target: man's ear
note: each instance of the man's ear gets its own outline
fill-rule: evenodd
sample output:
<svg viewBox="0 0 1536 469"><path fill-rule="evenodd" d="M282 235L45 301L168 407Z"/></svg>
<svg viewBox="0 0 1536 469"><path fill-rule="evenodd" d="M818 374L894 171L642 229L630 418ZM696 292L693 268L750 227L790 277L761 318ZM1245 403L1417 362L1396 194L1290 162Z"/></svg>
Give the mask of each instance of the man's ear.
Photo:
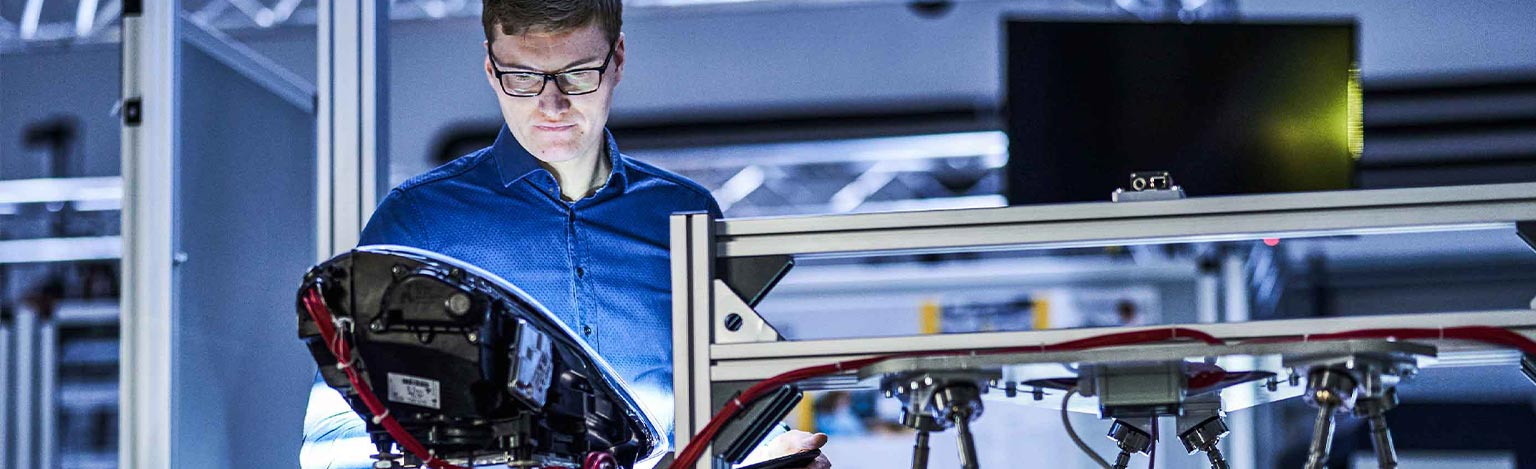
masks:
<svg viewBox="0 0 1536 469"><path fill-rule="evenodd" d="M482 44L486 49L487 53L483 59L483 69L489 83L492 87L494 91L500 92L498 83L493 70L493 65L491 61L490 47L488 41L483 41Z"/></svg>
<svg viewBox="0 0 1536 469"><path fill-rule="evenodd" d="M616 85L622 80L624 67L626 60L625 34L621 31L615 44L614 55L614 84Z"/></svg>

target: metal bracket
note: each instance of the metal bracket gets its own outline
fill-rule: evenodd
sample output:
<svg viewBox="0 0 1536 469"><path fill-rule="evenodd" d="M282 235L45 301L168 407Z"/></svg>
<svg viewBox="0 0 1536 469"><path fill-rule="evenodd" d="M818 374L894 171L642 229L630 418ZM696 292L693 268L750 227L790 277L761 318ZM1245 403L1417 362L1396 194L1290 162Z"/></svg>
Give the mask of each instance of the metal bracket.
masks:
<svg viewBox="0 0 1536 469"><path fill-rule="evenodd" d="M1138 418L1180 413L1185 400L1188 384L1183 362L1101 364L1083 365L1080 382L1082 396L1099 398L1100 418Z"/></svg>
<svg viewBox="0 0 1536 469"><path fill-rule="evenodd" d="M715 344L727 344L780 341L782 337L776 329L766 321L720 279L715 279L713 291L715 316L712 320L714 325Z"/></svg>
<svg viewBox="0 0 1536 469"><path fill-rule="evenodd" d="M974 386L983 393L1002 377L1001 371L968 369L964 370L919 371L888 374L879 378L879 386L886 398L896 398L903 404L901 424L919 431L940 431L953 426L955 422L939 417L942 410L936 407L936 395L944 389L954 385Z"/></svg>
<svg viewBox="0 0 1536 469"><path fill-rule="evenodd" d="M1170 189L1162 190L1128 191L1121 189L1116 189L1112 194L1111 201L1119 203L1128 202L1151 201L1174 200L1184 199L1186 196L1184 191L1180 186L1175 186Z"/></svg>
<svg viewBox="0 0 1536 469"><path fill-rule="evenodd" d="M1536 221L1521 221L1516 223L1516 230L1518 235L1528 246L1534 250L1536 250Z"/></svg>
<svg viewBox="0 0 1536 469"><path fill-rule="evenodd" d="M760 256L721 258L717 261L717 278L724 280L725 285L746 301L747 305L755 307L767 294L787 273L794 265L794 258L786 255L772 255L770 256Z"/></svg>
<svg viewBox="0 0 1536 469"><path fill-rule="evenodd" d="M143 104L141 98L135 97L125 99L122 104L122 115L124 125L128 127L138 127L142 122L143 110L142 108Z"/></svg>
<svg viewBox="0 0 1536 469"><path fill-rule="evenodd" d="M1522 354L1520 365L1522 373L1536 385L1536 357L1529 354Z"/></svg>

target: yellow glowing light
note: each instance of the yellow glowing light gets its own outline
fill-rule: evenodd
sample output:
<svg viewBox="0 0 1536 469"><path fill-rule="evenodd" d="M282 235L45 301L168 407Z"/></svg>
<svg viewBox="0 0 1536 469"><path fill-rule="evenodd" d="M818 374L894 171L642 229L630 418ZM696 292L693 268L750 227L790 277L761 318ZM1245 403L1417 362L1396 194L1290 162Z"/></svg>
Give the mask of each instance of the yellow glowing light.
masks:
<svg viewBox="0 0 1536 469"><path fill-rule="evenodd" d="M1351 68L1347 86L1348 124L1348 144L1351 157L1357 160L1362 156L1364 144L1363 115L1363 99L1360 84L1360 73L1358 65Z"/></svg>

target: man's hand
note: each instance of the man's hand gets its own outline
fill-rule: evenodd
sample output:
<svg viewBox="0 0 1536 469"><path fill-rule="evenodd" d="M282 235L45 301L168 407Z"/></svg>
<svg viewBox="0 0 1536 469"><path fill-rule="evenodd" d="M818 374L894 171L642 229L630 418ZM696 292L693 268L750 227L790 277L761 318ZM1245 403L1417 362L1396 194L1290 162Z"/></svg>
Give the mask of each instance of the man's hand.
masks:
<svg viewBox="0 0 1536 469"><path fill-rule="evenodd" d="M771 459L820 448L828 442L828 435L821 433L812 434L804 431L791 430L774 438L764 449L766 454L764 460ZM828 458L824 454L817 457L814 461L801 469L828 469L832 467Z"/></svg>

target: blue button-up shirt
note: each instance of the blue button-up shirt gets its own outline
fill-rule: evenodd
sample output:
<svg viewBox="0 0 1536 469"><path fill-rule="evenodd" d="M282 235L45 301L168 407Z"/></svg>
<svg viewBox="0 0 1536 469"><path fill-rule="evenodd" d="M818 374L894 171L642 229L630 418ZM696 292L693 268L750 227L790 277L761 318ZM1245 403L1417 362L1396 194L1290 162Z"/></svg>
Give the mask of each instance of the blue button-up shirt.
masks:
<svg viewBox="0 0 1536 469"><path fill-rule="evenodd" d="M707 211L719 218L719 207L706 189L685 178L621 154L611 135L607 135L606 156L613 168L605 184L591 196L574 202L563 200L556 180L503 126L494 144L409 180L392 190L382 201L362 233L360 244L392 244L416 247L440 253L474 264L517 285L588 341L630 385L638 400L670 431L672 416L672 378L669 237L669 215L675 212ZM362 421L348 410L333 390L316 388L307 417L303 458L305 468L333 466L340 458L366 465L371 446L366 442ZM342 442L360 436L360 441Z"/></svg>

